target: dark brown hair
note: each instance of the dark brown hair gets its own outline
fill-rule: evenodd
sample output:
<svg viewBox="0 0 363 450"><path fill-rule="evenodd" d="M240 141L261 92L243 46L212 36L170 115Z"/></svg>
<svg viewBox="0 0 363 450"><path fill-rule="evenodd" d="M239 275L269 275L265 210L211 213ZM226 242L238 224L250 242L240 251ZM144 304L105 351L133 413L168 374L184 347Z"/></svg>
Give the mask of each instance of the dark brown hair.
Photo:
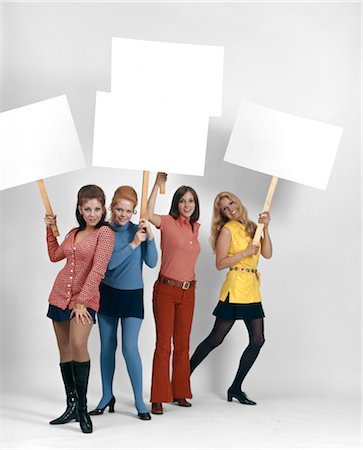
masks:
<svg viewBox="0 0 363 450"><path fill-rule="evenodd" d="M79 191L77 195L76 218L79 225L79 230L86 228L86 223L83 217L79 211L79 206L82 206L86 201L95 199L99 201L102 205L103 211L102 217L95 227L95 228L99 228L104 225L110 226L105 220L106 212L105 206L106 200L105 195L103 191L99 186L95 185L84 185Z"/></svg>
<svg viewBox="0 0 363 450"><path fill-rule="evenodd" d="M186 192L190 192L194 199L195 205L195 209L191 217L190 216L190 221L191 225L199 219L200 212L199 205L199 201L198 196L196 192L192 187L184 185L178 188L174 193L169 214L176 220L180 215L178 207L180 200Z"/></svg>

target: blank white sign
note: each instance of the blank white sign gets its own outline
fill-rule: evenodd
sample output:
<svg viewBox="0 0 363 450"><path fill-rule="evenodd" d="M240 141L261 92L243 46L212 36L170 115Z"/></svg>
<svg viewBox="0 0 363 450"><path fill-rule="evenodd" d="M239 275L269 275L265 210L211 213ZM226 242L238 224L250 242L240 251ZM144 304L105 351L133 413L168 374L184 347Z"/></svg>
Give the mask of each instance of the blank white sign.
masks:
<svg viewBox="0 0 363 450"><path fill-rule="evenodd" d="M251 103L242 101L225 154L224 160L231 163L274 176L310 186L321 189L326 189L328 181L342 134L343 128L299 117L270 109Z"/></svg>
<svg viewBox="0 0 363 450"><path fill-rule="evenodd" d="M130 97L135 100L141 99L145 102L150 101L155 104L160 100L178 103L179 99L190 102L190 109L194 109L194 104L199 103L205 105L209 116L220 116L222 108L223 70L223 62L224 48L220 46L198 45L138 40L119 38L112 38L112 59L111 92L115 94L119 94L124 98Z"/></svg>
<svg viewBox="0 0 363 450"><path fill-rule="evenodd" d="M178 108L167 102L160 101L156 107L148 103L128 102L122 102L119 97L107 92L97 92L96 103L93 154L93 166L155 171L163 171L171 173L195 175L203 175L207 142L209 118L205 110L191 109L189 104L179 103Z"/></svg>
<svg viewBox="0 0 363 450"><path fill-rule="evenodd" d="M69 106L65 95L0 113L0 190L5 189L52 176L84 168L86 165L76 129L74 124Z"/></svg>

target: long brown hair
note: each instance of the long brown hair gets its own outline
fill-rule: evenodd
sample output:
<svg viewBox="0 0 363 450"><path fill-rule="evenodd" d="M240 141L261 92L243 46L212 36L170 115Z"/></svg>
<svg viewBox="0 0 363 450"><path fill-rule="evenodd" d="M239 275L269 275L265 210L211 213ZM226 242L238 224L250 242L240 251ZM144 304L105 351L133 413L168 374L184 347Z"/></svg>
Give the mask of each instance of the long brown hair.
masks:
<svg viewBox="0 0 363 450"><path fill-rule="evenodd" d="M227 191L223 191L217 195L214 201L212 220L210 242L214 253L216 248L216 243L220 232L223 227L229 220L224 215L221 211L219 204L222 199L226 198L236 203L241 211L241 215L238 221L245 226L245 230L250 237L253 238L257 225L252 221L248 218L248 214L247 210L240 200L237 196Z"/></svg>

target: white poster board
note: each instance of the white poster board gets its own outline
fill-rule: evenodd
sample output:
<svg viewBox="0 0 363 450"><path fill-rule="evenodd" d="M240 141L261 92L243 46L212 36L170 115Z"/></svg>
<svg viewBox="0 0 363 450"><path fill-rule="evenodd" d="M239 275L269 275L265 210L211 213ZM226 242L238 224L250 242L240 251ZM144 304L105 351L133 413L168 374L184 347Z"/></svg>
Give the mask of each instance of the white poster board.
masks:
<svg viewBox="0 0 363 450"><path fill-rule="evenodd" d="M0 113L0 190L9 188L56 175L84 168L86 164L66 96L62 95L54 98Z"/></svg>
<svg viewBox="0 0 363 450"><path fill-rule="evenodd" d="M129 97L134 101L140 99L144 102L156 103L160 100L173 102L176 104L180 101L188 101L190 110L194 109L194 104L206 105L207 114L211 116L220 116L222 109L223 77L223 64L224 50L223 46L198 45L117 38L113 37L112 42L112 59L111 92L121 96L125 99Z"/></svg>
<svg viewBox="0 0 363 450"><path fill-rule="evenodd" d="M228 162L270 175L321 189L326 189L343 130L341 127L299 117L270 109L248 102L242 101L239 110L228 145L225 155L224 160Z"/></svg>
<svg viewBox="0 0 363 450"><path fill-rule="evenodd" d="M205 109L194 107L185 102L179 102L176 107L168 102L160 100L156 105L149 102L121 101L120 97L106 92L97 92L96 99L93 153L93 166L152 171L164 171L170 173L197 175L203 175L207 142L209 117Z"/></svg>

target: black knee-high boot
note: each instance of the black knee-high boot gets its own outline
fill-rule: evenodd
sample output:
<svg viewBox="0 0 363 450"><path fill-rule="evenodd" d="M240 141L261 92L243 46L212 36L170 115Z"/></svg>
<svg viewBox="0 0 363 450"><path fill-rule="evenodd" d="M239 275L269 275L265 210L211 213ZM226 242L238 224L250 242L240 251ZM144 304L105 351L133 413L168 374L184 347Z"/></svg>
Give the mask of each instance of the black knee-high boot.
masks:
<svg viewBox="0 0 363 450"><path fill-rule="evenodd" d="M78 421L77 408L77 397L74 380L73 373L73 361L68 361L70 362L60 363L60 367L66 393L66 400L67 404L65 412L59 417L51 421L50 420L50 424L55 425L68 423L72 420Z"/></svg>
<svg viewBox="0 0 363 450"><path fill-rule="evenodd" d="M78 416L80 424L81 430L85 433L92 433L93 428L91 420L89 415L87 411L87 391L90 368L90 361L82 362L73 361L74 377L78 400Z"/></svg>

